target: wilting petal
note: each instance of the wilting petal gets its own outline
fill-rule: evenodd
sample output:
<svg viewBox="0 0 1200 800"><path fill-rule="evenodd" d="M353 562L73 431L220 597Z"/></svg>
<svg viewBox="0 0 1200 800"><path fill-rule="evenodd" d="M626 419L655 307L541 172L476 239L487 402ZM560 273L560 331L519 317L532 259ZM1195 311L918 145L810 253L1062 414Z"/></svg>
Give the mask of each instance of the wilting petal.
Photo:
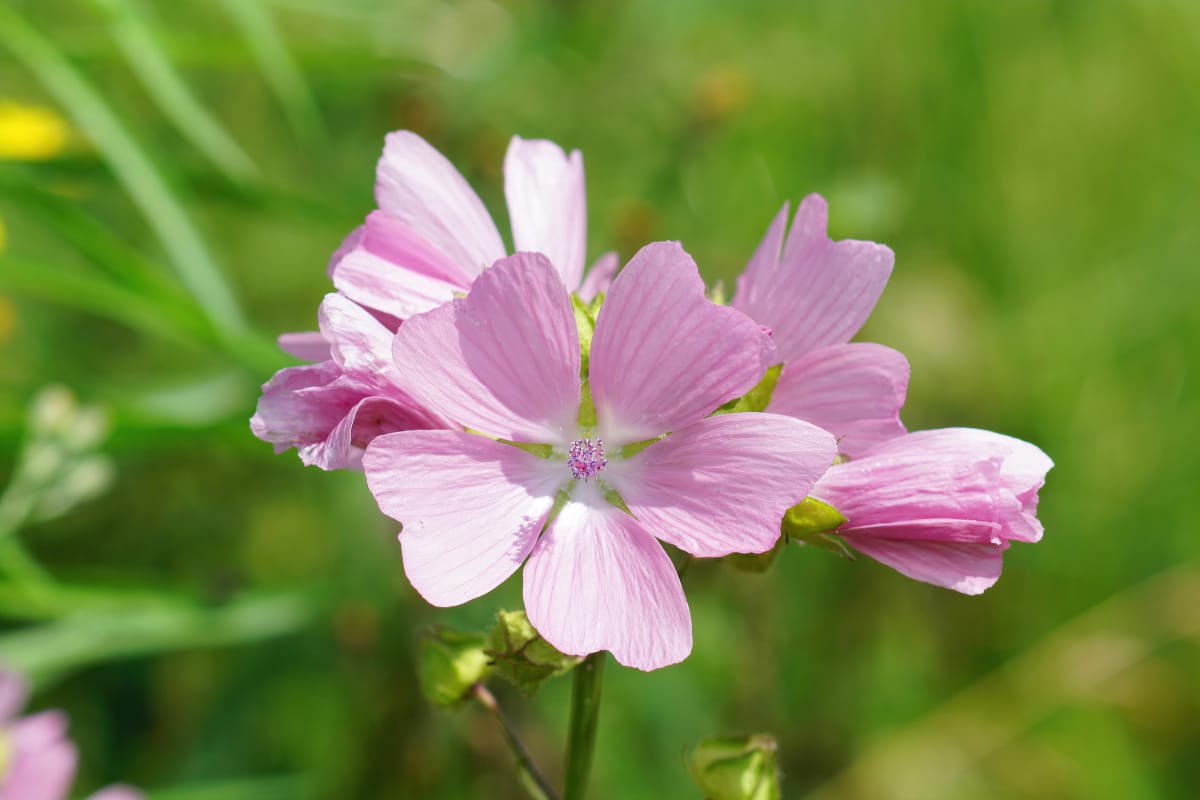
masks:
<svg viewBox="0 0 1200 800"><path fill-rule="evenodd" d="M947 542L882 539L878 537L846 535L845 540L851 547L913 579L972 595L979 594L992 586L1001 575L1003 551L1007 545L978 544Z"/></svg>
<svg viewBox="0 0 1200 800"><path fill-rule="evenodd" d="M344 244L336 261L331 262L331 278L337 289L360 305L403 319L439 306L467 289L473 276L402 221L377 211L369 215L364 226Z"/></svg>
<svg viewBox="0 0 1200 800"><path fill-rule="evenodd" d="M282 333L278 338L279 347L290 355L305 361L316 362L330 359L330 350L329 343L320 332Z"/></svg>
<svg viewBox="0 0 1200 800"><path fill-rule="evenodd" d="M387 134L384 150L377 168L376 199L380 209L401 222L446 256L469 276L474 276L505 254L505 248L495 225L478 196L462 176L445 157L414 132L400 131Z"/></svg>
<svg viewBox="0 0 1200 800"><path fill-rule="evenodd" d="M363 460L368 485L382 511L404 525L400 537L405 571L411 583L427 601L440 607L462 604L493 589L511 575L529 554L552 506L557 489L568 476L563 465L477 435L444 431L396 433L378 437L371 443Z"/></svg>
<svg viewBox="0 0 1200 800"><path fill-rule="evenodd" d="M494 437L517 441L557 443L569 442L575 430L580 394L578 336L569 297L553 267L542 254L519 253L486 270L476 281L467 297L405 321L393 342L393 353L414 396L427 407L462 426Z"/></svg>
<svg viewBox="0 0 1200 800"><path fill-rule="evenodd" d="M642 248L616 278L599 313L590 354L590 384L604 442L616 445L647 439L698 421L723 403L743 394L758 382L774 356L769 335L743 313L709 302L694 261L677 242L657 242Z"/></svg>
<svg viewBox="0 0 1200 800"><path fill-rule="evenodd" d="M608 649L620 664L643 670L652 670L679 662L690 653L692 642L690 614L677 573L664 549L628 515L609 504L595 492L577 491L575 500L567 503L533 550L524 574L524 601L530 621L546 640L563 652L580 656Z"/></svg>
<svg viewBox="0 0 1200 800"><path fill-rule="evenodd" d="M833 435L811 424L776 414L738 413L707 418L679 430L624 462L613 461L605 475L645 530L697 557L717 557L736 552L757 553L770 549L779 537L781 522L787 509L801 501L837 455Z"/></svg>
<svg viewBox="0 0 1200 800"><path fill-rule="evenodd" d="M778 261L772 266L770 254L777 251L782 229L777 215L739 282L732 305L772 330L779 360L786 363L810 351L830 345L846 343L862 327L887 283L895 258L890 248L870 242L849 240L834 242L826 234L828 207L823 198L814 194L803 199Z"/></svg>
<svg viewBox="0 0 1200 800"><path fill-rule="evenodd" d="M909 377L909 365L904 356L891 348L869 343L853 343L831 346L810 352L785 365L767 410L809 421L833 433L839 440L839 452L855 458L872 446L904 434L905 430L898 413L904 404Z"/></svg>
<svg viewBox="0 0 1200 800"><path fill-rule="evenodd" d="M544 140L526 140L513 136L504 161L505 192L513 233L515 251L542 252L559 272L566 287L572 291L579 288L584 266L587 220L583 160L577 149L568 155L555 143Z"/></svg>
<svg viewBox="0 0 1200 800"><path fill-rule="evenodd" d="M77 763L77 753L73 744L66 738L67 720L63 714L52 710L19 720L7 731L7 768L0 783L0 800L65 800L73 782Z"/></svg>
<svg viewBox="0 0 1200 800"><path fill-rule="evenodd" d="M598 294L607 292L619 266L619 259L615 252L610 251L603 254L596 260L588 271L577 293L582 300L589 303Z"/></svg>

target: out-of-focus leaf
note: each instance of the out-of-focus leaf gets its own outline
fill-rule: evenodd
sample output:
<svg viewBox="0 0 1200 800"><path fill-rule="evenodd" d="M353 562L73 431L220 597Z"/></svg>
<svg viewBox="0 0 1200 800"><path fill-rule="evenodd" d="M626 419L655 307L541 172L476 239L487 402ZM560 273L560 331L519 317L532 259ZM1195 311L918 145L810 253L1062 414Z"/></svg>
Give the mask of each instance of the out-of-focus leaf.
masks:
<svg viewBox="0 0 1200 800"><path fill-rule="evenodd" d="M484 634L458 632L445 627L430 632L421 639L419 650L419 672L422 691L431 703L444 707L455 706L462 702L473 686L486 678L491 669L489 657L484 651L488 640Z"/></svg>
<svg viewBox="0 0 1200 800"><path fill-rule="evenodd" d="M92 0L108 15L114 39L130 63L133 73L141 82L150 96L172 122L183 137L187 139L232 181L241 183L258 177L258 170L236 140L194 95L165 52L154 31L146 22L147 9L134 0Z"/></svg>
<svg viewBox="0 0 1200 800"><path fill-rule="evenodd" d="M279 777L216 781L195 784L148 792L148 800L307 800L316 796L310 780L300 776L283 776Z"/></svg>

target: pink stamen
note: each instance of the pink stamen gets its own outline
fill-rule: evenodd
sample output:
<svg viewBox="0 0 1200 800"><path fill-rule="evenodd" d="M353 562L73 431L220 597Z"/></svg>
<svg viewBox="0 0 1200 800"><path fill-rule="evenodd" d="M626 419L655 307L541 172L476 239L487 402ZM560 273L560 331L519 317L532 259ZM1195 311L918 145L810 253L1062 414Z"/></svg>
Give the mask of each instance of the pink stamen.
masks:
<svg viewBox="0 0 1200 800"><path fill-rule="evenodd" d="M586 480L593 478L606 468L608 461L604 453L602 441L598 438L594 441L589 438L573 441L570 447L567 462L575 479Z"/></svg>

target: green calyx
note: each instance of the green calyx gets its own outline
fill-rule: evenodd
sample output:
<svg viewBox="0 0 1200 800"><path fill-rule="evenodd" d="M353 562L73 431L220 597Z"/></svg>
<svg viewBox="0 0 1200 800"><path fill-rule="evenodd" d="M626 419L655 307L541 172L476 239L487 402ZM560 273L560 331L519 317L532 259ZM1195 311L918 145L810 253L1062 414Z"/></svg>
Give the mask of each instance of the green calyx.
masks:
<svg viewBox="0 0 1200 800"><path fill-rule="evenodd" d="M854 558L853 553L835 532L848 521L835 507L809 496L787 511L781 524L782 538L803 545L815 546L851 560Z"/></svg>
<svg viewBox="0 0 1200 800"><path fill-rule="evenodd" d="M456 631L448 628L438 628L423 636L419 645L419 675L422 692L429 701L440 707L454 707L466 699L474 686L487 678L491 671L490 659L485 650L488 640L483 634Z"/></svg>
<svg viewBox="0 0 1200 800"><path fill-rule="evenodd" d="M777 800L781 797L777 761L777 744L774 738L764 733L750 736L713 738L702 741L686 753L685 760L692 776L708 800Z"/></svg>
<svg viewBox="0 0 1200 800"><path fill-rule="evenodd" d="M567 673L583 660L576 656L565 655L548 643L533 627L524 611L500 611L497 615L497 623L488 641L486 652L492 662L497 673L508 679L528 695L532 696L543 681Z"/></svg>

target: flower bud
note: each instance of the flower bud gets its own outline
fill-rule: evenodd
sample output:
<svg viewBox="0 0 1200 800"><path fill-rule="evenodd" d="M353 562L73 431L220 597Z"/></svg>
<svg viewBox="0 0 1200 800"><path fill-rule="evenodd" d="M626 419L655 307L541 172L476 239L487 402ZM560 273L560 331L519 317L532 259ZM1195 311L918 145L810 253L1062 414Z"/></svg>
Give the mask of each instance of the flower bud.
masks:
<svg viewBox="0 0 1200 800"><path fill-rule="evenodd" d="M780 791L777 764L777 742L766 733L742 737L729 737L706 739L693 748L685 755L688 769L708 800L780 800Z"/></svg>

